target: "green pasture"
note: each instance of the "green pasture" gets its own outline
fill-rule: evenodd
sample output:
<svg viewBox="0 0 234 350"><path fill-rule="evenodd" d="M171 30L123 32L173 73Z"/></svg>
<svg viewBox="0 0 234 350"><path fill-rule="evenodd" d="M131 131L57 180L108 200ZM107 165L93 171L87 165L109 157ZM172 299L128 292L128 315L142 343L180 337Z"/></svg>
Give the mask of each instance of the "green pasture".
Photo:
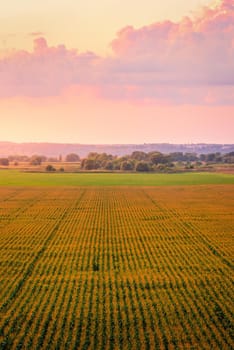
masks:
<svg viewBox="0 0 234 350"><path fill-rule="evenodd" d="M0 186L153 186L188 185L219 184L234 184L234 174L209 173L207 172L197 173L177 173L173 174L131 173L57 173L38 173L22 172L14 170L0 170Z"/></svg>

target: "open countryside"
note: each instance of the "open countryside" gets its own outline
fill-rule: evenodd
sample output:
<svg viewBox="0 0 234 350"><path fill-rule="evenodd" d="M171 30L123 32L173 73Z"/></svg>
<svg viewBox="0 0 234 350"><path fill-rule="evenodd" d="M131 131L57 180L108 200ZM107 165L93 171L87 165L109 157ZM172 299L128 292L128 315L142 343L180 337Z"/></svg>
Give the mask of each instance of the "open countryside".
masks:
<svg viewBox="0 0 234 350"><path fill-rule="evenodd" d="M3 170L1 176L0 199L0 279L0 349L175 349L230 349L234 348L233 327L233 269L234 263L233 226L234 189L233 175L208 174L35 174ZM37 180L40 186L35 186Z"/></svg>
<svg viewBox="0 0 234 350"><path fill-rule="evenodd" d="M90 173L92 172L84 173L55 173L49 174L45 172L25 172L14 170L5 170L0 171L0 186L37 186L41 187L46 186L152 186L185 185L226 184L234 184L234 174L215 173L205 172L164 174L130 173Z"/></svg>
<svg viewBox="0 0 234 350"><path fill-rule="evenodd" d="M82 1L73 0L59 1L2 0L0 8L0 292L0 350L234 350L234 94L234 0L170 0L118 1L114 0Z"/></svg>

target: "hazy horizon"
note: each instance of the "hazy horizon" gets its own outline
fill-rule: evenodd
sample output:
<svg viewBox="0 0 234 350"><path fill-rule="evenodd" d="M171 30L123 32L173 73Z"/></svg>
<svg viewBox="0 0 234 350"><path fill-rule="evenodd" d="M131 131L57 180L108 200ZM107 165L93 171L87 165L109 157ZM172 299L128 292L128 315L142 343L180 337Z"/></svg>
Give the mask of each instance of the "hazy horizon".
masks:
<svg viewBox="0 0 234 350"><path fill-rule="evenodd" d="M151 145L156 144L183 145L187 145L185 146L194 145L233 145L234 141L229 143L221 142L223 143L207 142L179 142L175 143L169 142L151 142L123 143L89 143L71 142L67 141L63 142L43 141L24 141L20 142L9 140L1 140L0 138L0 143L31 144L45 144L72 145L91 146L112 146L110 145L117 146L140 145Z"/></svg>
<svg viewBox="0 0 234 350"><path fill-rule="evenodd" d="M0 39L0 140L8 140L12 142L36 142L98 144L129 144L162 143L187 144L204 143L233 144L234 116L234 0L177 0L172 4L170 0L166 0L162 3L149 0L137 4L132 0L117 4L115 0L101 0L97 3L83 3L72 0L58 4L56 1L28 4L27 0L17 1L13 0L2 5L0 17L1 22Z"/></svg>

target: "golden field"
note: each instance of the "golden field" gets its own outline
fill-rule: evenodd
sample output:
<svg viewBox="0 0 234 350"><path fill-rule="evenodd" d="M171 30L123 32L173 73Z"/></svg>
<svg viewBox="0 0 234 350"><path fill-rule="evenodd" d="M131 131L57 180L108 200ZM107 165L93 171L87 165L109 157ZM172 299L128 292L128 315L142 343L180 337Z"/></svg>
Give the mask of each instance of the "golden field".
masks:
<svg viewBox="0 0 234 350"><path fill-rule="evenodd" d="M234 348L233 329L233 258L234 254L233 231L234 185L221 185L176 186L166 187L107 187L0 187L0 349L172 349L230 349Z"/></svg>

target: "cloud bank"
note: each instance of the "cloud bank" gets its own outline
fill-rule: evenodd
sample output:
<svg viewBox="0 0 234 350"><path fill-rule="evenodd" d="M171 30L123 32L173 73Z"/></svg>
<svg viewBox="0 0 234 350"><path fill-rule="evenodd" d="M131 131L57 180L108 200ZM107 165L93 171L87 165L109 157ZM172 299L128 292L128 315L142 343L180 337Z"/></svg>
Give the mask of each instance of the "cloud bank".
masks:
<svg viewBox="0 0 234 350"><path fill-rule="evenodd" d="M63 45L49 47L44 37L35 38L33 52L21 51L15 51L0 61L0 97L27 96L32 97L55 96L61 94L72 86L76 86L78 91L83 88L90 88L99 96L109 99L123 99L145 101L153 101L160 104L192 104L229 105L234 104L234 0L224 0L215 8L203 8L199 16L192 18L186 17L178 23L167 21L156 23L137 29L129 26L118 32L116 37L111 44L113 55L109 57L100 57L92 52L79 53L75 50L69 50Z"/></svg>

